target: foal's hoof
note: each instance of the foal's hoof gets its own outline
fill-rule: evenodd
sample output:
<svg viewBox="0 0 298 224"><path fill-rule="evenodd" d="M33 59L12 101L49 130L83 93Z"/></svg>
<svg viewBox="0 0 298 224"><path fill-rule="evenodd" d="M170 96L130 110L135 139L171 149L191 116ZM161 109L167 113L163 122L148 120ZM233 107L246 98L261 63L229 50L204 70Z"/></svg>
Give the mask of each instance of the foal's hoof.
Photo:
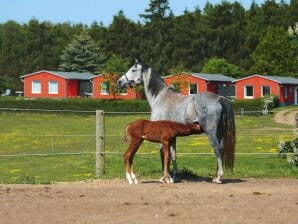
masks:
<svg viewBox="0 0 298 224"><path fill-rule="evenodd" d="M218 177L215 177L215 179L214 177L212 181L213 183L222 184L222 180Z"/></svg>

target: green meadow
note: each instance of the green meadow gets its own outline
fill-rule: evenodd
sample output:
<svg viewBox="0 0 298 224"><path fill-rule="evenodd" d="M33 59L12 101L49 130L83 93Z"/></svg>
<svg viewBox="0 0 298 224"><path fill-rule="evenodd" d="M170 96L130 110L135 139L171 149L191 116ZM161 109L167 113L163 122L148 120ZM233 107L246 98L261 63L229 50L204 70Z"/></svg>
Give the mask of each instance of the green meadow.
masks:
<svg viewBox="0 0 298 224"><path fill-rule="evenodd" d="M95 173L95 115L77 114L25 113L0 113L0 183L49 183L61 181L76 181L96 178ZM280 178L285 177L298 178L298 168L288 165L287 161L277 156L277 150L280 139L287 140L294 138L293 127L275 123L272 114L268 116L236 116L236 131L237 135L235 167L233 173L226 172L225 178ZM177 138L177 161L180 174L180 178L196 177L209 178L214 175L216 167L215 157L205 134ZM149 114L132 114L128 115L118 114L105 114L105 175L98 178L124 178L123 152L127 149L127 145L124 141L124 132L127 124L139 118L149 118ZM161 168L159 152L159 145L155 143L144 142L136 156L134 164L135 171L140 178L158 178L161 174Z"/></svg>

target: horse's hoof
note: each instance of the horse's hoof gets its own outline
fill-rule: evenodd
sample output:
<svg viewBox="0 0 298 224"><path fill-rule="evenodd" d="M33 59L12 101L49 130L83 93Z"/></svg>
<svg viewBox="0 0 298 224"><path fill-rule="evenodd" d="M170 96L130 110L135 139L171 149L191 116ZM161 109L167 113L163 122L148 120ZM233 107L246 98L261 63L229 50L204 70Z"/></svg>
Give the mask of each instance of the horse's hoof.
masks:
<svg viewBox="0 0 298 224"><path fill-rule="evenodd" d="M215 178L214 177L212 181L213 183L222 184L222 180L220 178L216 177Z"/></svg>

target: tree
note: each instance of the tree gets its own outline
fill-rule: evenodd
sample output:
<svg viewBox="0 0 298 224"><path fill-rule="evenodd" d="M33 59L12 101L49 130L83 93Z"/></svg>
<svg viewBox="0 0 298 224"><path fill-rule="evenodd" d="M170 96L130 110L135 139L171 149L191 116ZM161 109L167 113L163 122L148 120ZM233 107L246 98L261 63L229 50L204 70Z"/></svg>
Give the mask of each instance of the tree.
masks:
<svg viewBox="0 0 298 224"><path fill-rule="evenodd" d="M112 22L108 28L106 34L104 38L105 48L106 54L115 54L125 58L132 58L136 57L136 49L138 46L140 31L139 26L134 23L125 17L125 16L122 10L116 15L114 16Z"/></svg>
<svg viewBox="0 0 298 224"><path fill-rule="evenodd" d="M70 44L65 48L61 56L61 60L60 69L64 71L90 72L93 73L100 70L105 60L105 56L100 50L91 38L86 32L83 32Z"/></svg>
<svg viewBox="0 0 298 224"><path fill-rule="evenodd" d="M208 60L208 61L204 66L202 72L214 74L219 73L237 78L241 76L242 73L239 67L235 65L228 63L225 59L219 58L212 58Z"/></svg>
<svg viewBox="0 0 298 224"><path fill-rule="evenodd" d="M104 83L105 81L108 85L109 93L111 93L114 97L115 98L119 91L117 81L119 78L119 76L125 72L129 66L129 61L126 59L124 59L116 55L112 55L107 61L104 65L101 71L104 77Z"/></svg>
<svg viewBox="0 0 298 224"><path fill-rule="evenodd" d="M268 30L266 35L261 39L259 44L254 52L253 51L252 57L254 64L252 71L261 74L273 75L284 76L288 76L296 74L297 75L298 66L297 63L297 53L298 49L291 45L291 39L288 33L284 29L280 28L272 28Z"/></svg>
<svg viewBox="0 0 298 224"><path fill-rule="evenodd" d="M165 71L164 65L168 62L167 57L167 41L169 29L169 23L168 25L169 20L170 10L168 0L151 0L149 4L149 8L145 9L145 14L140 15L145 21L145 25L143 29L142 43L140 45L140 49L142 49L141 56L142 60L150 64L160 72L158 73L164 73Z"/></svg>

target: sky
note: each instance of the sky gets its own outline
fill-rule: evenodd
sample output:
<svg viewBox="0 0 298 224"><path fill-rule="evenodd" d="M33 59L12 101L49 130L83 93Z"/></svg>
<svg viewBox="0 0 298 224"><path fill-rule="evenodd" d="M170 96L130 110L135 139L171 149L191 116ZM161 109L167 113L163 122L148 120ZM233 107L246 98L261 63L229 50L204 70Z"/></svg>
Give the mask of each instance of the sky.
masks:
<svg viewBox="0 0 298 224"><path fill-rule="evenodd" d="M114 17L121 9L126 17L136 22L138 21L142 21L139 15L145 12L145 9L148 8L150 0L0 0L0 23L4 23L9 20L13 20L19 23L27 23L29 20L34 18L40 21L49 21L53 23L67 22L74 23L82 23L88 25L92 24L94 21L101 22L107 27L112 21ZM182 15L185 10L193 11L197 7L203 9L207 1L208 0L169 0L169 5L175 16ZM248 10L253 0L244 0L242 1L237 0ZM221 2L221 0L209 0L210 3L217 4ZM261 4L266 0L254 0L257 4ZM229 2L234 2L234 0L226 0Z"/></svg>

